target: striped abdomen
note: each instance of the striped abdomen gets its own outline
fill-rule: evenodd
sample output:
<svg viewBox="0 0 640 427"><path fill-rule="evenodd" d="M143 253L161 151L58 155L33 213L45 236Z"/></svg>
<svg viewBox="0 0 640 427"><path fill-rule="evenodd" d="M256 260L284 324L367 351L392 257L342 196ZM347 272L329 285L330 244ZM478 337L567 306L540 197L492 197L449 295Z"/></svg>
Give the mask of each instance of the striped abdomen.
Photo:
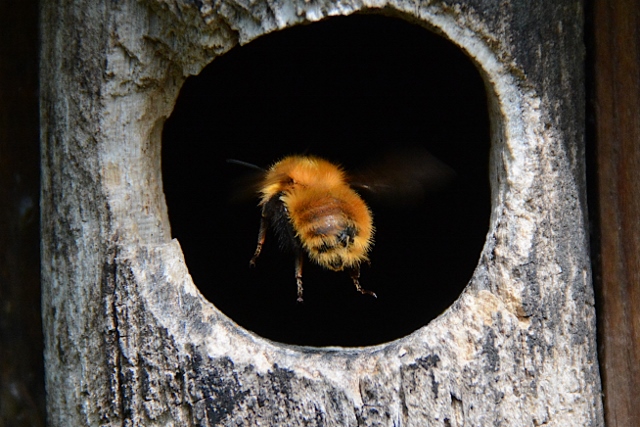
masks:
<svg viewBox="0 0 640 427"><path fill-rule="evenodd" d="M357 266L360 262L368 260L367 255L372 243L373 228L371 215L369 209L356 193L348 187L344 186L338 189L318 189L300 188L285 194L280 198L287 210L291 224L301 245L313 261L331 270L340 270Z"/></svg>

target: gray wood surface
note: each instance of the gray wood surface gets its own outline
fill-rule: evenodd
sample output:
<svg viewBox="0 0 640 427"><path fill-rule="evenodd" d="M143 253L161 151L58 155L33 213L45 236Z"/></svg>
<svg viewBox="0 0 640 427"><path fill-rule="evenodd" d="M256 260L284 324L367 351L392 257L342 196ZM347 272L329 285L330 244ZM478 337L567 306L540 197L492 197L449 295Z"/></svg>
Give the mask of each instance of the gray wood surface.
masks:
<svg viewBox="0 0 640 427"><path fill-rule="evenodd" d="M43 293L48 420L52 426L143 425L236 425L533 426L603 426L602 407L595 338L595 317L587 234L584 167L584 120L582 7L579 1L533 3L474 0L456 2L200 1L125 0L118 2L57 0L43 3L41 29L43 44L41 62ZM171 238L160 173L160 133L183 80L235 45L284 27L364 10L403 17L442 33L468 53L482 71L489 94L492 126L492 215L487 240L472 280L458 300L441 316L409 336L387 344L364 348L304 348L273 343L242 329L201 296L189 276L178 242Z"/></svg>

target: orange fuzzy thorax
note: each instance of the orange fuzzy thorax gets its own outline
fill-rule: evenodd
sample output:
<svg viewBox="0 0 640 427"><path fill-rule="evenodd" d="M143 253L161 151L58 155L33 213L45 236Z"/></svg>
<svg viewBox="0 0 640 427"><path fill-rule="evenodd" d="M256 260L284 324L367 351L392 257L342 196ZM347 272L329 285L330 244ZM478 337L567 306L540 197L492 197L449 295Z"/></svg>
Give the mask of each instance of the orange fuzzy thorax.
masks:
<svg viewBox="0 0 640 427"><path fill-rule="evenodd" d="M371 214L367 206L359 196L347 183L345 174L341 168L325 160L308 156L289 156L278 162L270 168L265 177L261 191L262 195L260 204L264 205L273 197L277 195L286 207L291 225L310 259L331 270L339 270L356 266L368 259L367 254L372 244L373 234L373 227Z"/></svg>
<svg viewBox="0 0 640 427"><path fill-rule="evenodd" d="M293 186L306 187L312 187L333 188L347 185L345 173L337 166L325 160L319 158L308 156L288 156L273 165L268 171L265 177L261 192L262 194L261 204L265 203L274 195L280 192L288 190Z"/></svg>

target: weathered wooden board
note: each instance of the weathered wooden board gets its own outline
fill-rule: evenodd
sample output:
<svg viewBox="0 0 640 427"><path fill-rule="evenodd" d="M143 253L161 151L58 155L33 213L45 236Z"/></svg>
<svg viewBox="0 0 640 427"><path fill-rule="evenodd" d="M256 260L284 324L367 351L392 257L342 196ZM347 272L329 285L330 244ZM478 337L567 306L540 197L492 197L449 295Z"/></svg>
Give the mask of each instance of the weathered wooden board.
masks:
<svg viewBox="0 0 640 427"><path fill-rule="evenodd" d="M584 165L582 2L569 0L548 4L481 0L414 2L401 1L279 2L255 1L58 1L44 2L42 13L42 157L43 303L49 422L53 425L280 425L603 426L595 336L595 317L587 236ZM473 277L462 296L440 317L409 336L384 345L364 348L300 348L267 341L237 326L200 295L188 274L178 242L172 241L160 174L160 134L184 79L236 45L281 28L360 11L399 16L445 35L469 54L481 70L489 93L492 125L492 217L487 239Z"/></svg>

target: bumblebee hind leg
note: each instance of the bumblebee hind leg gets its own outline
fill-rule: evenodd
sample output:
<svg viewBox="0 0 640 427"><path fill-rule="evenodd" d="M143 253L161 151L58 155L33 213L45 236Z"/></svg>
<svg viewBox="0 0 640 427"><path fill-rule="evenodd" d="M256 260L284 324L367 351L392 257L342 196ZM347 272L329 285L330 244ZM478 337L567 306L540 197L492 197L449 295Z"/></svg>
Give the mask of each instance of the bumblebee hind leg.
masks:
<svg viewBox="0 0 640 427"><path fill-rule="evenodd" d="M260 254L264 243L266 238L266 233L268 225L266 214L263 207L261 218L257 244L254 254L249 263L251 267L255 267L256 261Z"/></svg>
<svg viewBox="0 0 640 427"><path fill-rule="evenodd" d="M362 288L359 282L360 273L360 269L359 266L356 266L350 269L350 275L357 290L358 291L362 294L370 295L374 297L375 298L377 298L377 295L373 292Z"/></svg>
<svg viewBox="0 0 640 427"><path fill-rule="evenodd" d="M298 304L303 302L303 290L302 273L302 269L303 265L304 255L302 251L297 251L295 263L295 275L297 286L297 296L298 294L297 300Z"/></svg>

